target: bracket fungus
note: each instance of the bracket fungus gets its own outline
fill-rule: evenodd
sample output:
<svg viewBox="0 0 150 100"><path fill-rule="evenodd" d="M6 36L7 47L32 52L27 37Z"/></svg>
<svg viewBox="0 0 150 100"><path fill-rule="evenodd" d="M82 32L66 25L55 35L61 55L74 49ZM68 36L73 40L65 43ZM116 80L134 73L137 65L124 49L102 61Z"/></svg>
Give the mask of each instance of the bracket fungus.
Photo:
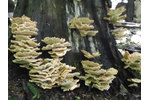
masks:
<svg viewBox="0 0 150 100"><path fill-rule="evenodd" d="M131 84L127 86L132 87L135 86L133 87L138 87L138 83L141 83L141 80L136 78L129 78L131 79L126 79L130 82L134 82Z"/></svg>
<svg viewBox="0 0 150 100"><path fill-rule="evenodd" d="M34 59L36 58L42 53L38 52L36 52L40 49L37 47L41 44L37 43L36 42L35 38L32 37L35 36L39 33L37 33L38 29L37 30L36 25L37 23L33 21L31 21L29 17L23 16L22 17L18 17L14 18L11 19L11 23L12 23L10 28L11 28L13 36L13 38L16 40L11 40L11 44L12 43L9 49L11 52L15 53L14 56L16 59L12 61L15 63L21 64L20 67L24 67L28 69L30 69L32 66L29 65L33 62L35 62L42 59Z"/></svg>
<svg viewBox="0 0 150 100"><path fill-rule="evenodd" d="M30 70L29 74L31 79L30 82L34 82L35 83L39 86L44 89L50 89L54 87L62 87L60 88L64 91L74 90L76 88L80 86L80 84L78 84L79 79L74 79L75 76L79 76L81 74L77 72L71 73L71 72L77 68L64 64L66 63L62 63L60 58L58 57L61 57L65 55L67 51L69 51L71 50L66 47L70 47L70 43L69 42L65 42L65 39L61 38L51 37L47 37L42 40L47 45L41 49L44 50L52 50L48 52L53 58L54 59L48 59L47 57L45 60L44 58L42 64L41 62L33 64L34 65L33 69Z"/></svg>
<svg viewBox="0 0 150 100"><path fill-rule="evenodd" d="M120 40L127 35L123 33L126 31L127 31L127 29L122 27L115 29L111 31L114 36L116 40Z"/></svg>
<svg viewBox="0 0 150 100"><path fill-rule="evenodd" d="M36 83L38 86L44 89L52 89L53 87L57 87L61 86L61 88L65 91L73 90L74 89L80 86L81 85L76 83L80 80L76 80L72 77L77 76L81 73L71 73L72 70L75 70L75 67L72 67L63 63L60 62L60 59L51 59L45 58L47 59L43 59L42 63L37 64L37 62L34 66L34 68L32 68L29 72L30 80L28 81Z"/></svg>
<svg viewBox="0 0 150 100"><path fill-rule="evenodd" d="M87 17L81 17L79 18L72 18L70 21L70 23L69 28L72 29L78 29L82 37L89 36L94 36L98 33L97 29L96 31L92 30L94 29L94 26L89 24L95 23L94 22L94 20L91 20Z"/></svg>
<svg viewBox="0 0 150 100"><path fill-rule="evenodd" d="M61 38L51 37L47 37L42 40L45 44L48 44L46 46L41 49L44 50L52 50L48 52L51 56L52 57L54 57L55 58L64 56L67 52L68 51L69 51L71 50L66 47L70 47L70 43L69 42L65 42L65 39Z"/></svg>
<svg viewBox="0 0 150 100"><path fill-rule="evenodd" d="M79 76L81 74L77 72L71 73L71 72L77 68L64 64L66 63L64 63L59 62L62 60L58 57L60 57L64 56L67 52L71 50L67 47L70 47L70 43L69 42L65 42L65 39L63 38L49 37L47 37L42 40L45 44L47 44L46 46L41 49L44 50L52 50L48 52L53 58L54 61L56 60L58 65L57 65L53 68L51 69L51 66L54 66L54 64L50 64L48 68L49 71L45 72L45 68L41 69L39 74L41 77L41 74L46 76L49 77L49 82L47 79L44 83L44 87L41 85L43 84L40 80L41 87L45 89L46 88L51 89L52 87L56 87L61 86L61 89L63 89L63 91L67 91L72 90L80 86L81 85L76 82L80 81L78 79L74 79L75 76ZM52 71L54 73L48 73ZM33 80L38 78L32 78ZM46 74L43 74L43 70L44 72ZM48 62L50 63L54 62L53 61L52 62ZM44 64L43 68L45 66ZM51 80L56 80L54 81ZM51 84L50 86L48 85Z"/></svg>
<svg viewBox="0 0 150 100"><path fill-rule="evenodd" d="M120 15L125 11L126 11L125 7L123 6L114 10L108 9L107 12L108 17L104 17L104 19L109 21L109 23L117 25L121 25L121 22L118 22L125 19L126 17L126 15Z"/></svg>
<svg viewBox="0 0 150 100"><path fill-rule="evenodd" d="M91 54L85 50L81 50L81 51L84 55L85 57L89 59L94 58L100 56L100 54L101 53L97 52Z"/></svg>
<svg viewBox="0 0 150 100"><path fill-rule="evenodd" d="M131 54L127 51L125 51L124 55L122 56L124 56L122 60L125 64L125 68L131 68L129 69L136 71L140 76L141 74L141 54L137 52L135 52ZM137 87L139 85L136 83L140 83L142 81L140 79L136 78L131 78L127 80L134 83L132 84L130 84L129 87L133 86Z"/></svg>
<svg viewBox="0 0 150 100"><path fill-rule="evenodd" d="M141 54L137 52L135 52L131 54L127 51L126 50L124 56L122 60L125 64L125 68L129 68L138 72L141 73Z"/></svg>
<svg viewBox="0 0 150 100"><path fill-rule="evenodd" d="M14 53L15 60L12 61L15 63L21 64L20 67L24 67L28 69L29 69L30 82L33 82L39 86L44 89L52 89L50 88L61 86L61 88L65 91L73 90L74 89L80 86L81 85L76 82L80 81L78 79L74 79L75 76L79 76L80 73L76 72L75 73L71 73L72 71L76 69L77 68L64 64L66 63L61 63L59 57L61 57L65 55L67 51L71 50L70 49L66 48L70 46L70 44L69 42L65 42L65 39L55 38L56 37L48 38L48 37L43 40L46 44L49 44L45 47L43 47L43 50L53 50L49 52L53 57L57 57L53 59L46 58L42 59L43 58L36 58L42 53L38 52L36 52L40 49L37 47L41 44L36 43L35 37L34 39L33 36L35 36L39 33L37 33L38 29L37 30L36 25L37 23L30 20L31 19L25 16L21 16L23 17L19 17L13 18L11 20L12 24L11 27L13 35L13 36L15 39L16 40L11 40L11 44L12 43L9 49L10 51Z"/></svg>
<svg viewBox="0 0 150 100"><path fill-rule="evenodd" d="M85 85L89 86L92 85L92 87L99 89L101 91L107 90L111 87L110 86L109 84L113 82L112 81L115 77L115 76L118 72L116 69L112 68L106 69L108 70L102 69L101 68L102 64L97 63L87 60L85 60L81 62L85 72L86 73L85 76L81 76L79 77L80 79L85 81Z"/></svg>

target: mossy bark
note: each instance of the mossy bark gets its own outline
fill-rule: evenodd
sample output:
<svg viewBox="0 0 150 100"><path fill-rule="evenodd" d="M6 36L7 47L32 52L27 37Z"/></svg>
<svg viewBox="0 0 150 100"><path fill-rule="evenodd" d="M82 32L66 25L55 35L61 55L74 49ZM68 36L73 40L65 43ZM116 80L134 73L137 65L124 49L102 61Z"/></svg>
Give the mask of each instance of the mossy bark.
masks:
<svg viewBox="0 0 150 100"><path fill-rule="evenodd" d="M123 64L121 61L122 56L121 55L117 49L115 40L114 39L110 31L110 29L107 21L103 20L103 17L107 15L106 9L105 6L105 0L80 0L82 1L78 2L75 0L18 0L17 6L15 11L14 13L14 17L25 15L31 18L33 21L37 21L37 28L39 29L38 34L39 35L35 38L40 42L45 37L49 36L50 37L57 37L64 38L71 43L72 49L71 51L66 54L64 58L64 62L70 65L77 67L77 71L83 72L83 70L81 64L81 60L84 60L85 58L81 52L82 49L86 50L89 52L94 52L99 51L101 54L101 56L96 58L97 59L93 59L93 61L103 64L103 68L105 69L112 67L117 68L119 72L117 77L113 82L109 91L101 92L97 90L93 90L89 91L89 94L94 95L94 96L98 94L105 97L113 95L120 95L120 93L124 93L128 94L132 88L128 88L127 84L128 86L127 78L132 77L132 75L128 71L123 68ZM94 20L94 24L95 30L99 31L96 36L92 37L81 37L81 36L77 30L73 30L69 29L68 24L69 26L69 20L73 18L74 17L89 17L89 18ZM70 93L78 93L78 91L76 90L83 91L81 90L87 91L87 87L82 83L85 83L81 81L81 85L80 89L78 89L71 92L66 92L65 94ZM52 98L51 100L61 100L58 98L53 98L52 95L49 97ZM62 100L73 100L74 99L68 99L71 97L66 97ZM46 54L43 54L42 57L46 57ZM59 92L58 96L59 95L63 95L64 94L59 94L63 92ZM46 98L48 95L49 96L48 94L44 94ZM59 88L55 90L59 91ZM95 97L90 97L93 98ZM117 100L119 99L114 99Z"/></svg>

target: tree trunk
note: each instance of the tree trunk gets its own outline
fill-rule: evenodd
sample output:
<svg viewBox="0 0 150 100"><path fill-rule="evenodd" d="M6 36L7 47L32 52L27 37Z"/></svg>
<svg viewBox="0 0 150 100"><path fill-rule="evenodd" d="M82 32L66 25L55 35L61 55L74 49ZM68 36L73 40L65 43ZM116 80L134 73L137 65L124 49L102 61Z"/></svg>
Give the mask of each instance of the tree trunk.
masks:
<svg viewBox="0 0 150 100"><path fill-rule="evenodd" d="M132 96L129 96L131 91L136 90L132 88L128 88L127 84L128 86L127 78L132 77L132 76L133 75L123 68L123 64L121 61L122 56L121 55L117 49L115 40L114 39L110 31L109 25L108 25L107 21L103 20L103 17L107 15L106 9L105 6L105 0L80 0L82 1L78 2L75 0L18 0L17 6L15 11L14 13L14 17L25 15L29 17L34 21L37 21L37 28L39 29L38 34L39 35L35 38L40 42L45 37L57 37L64 38L71 43L72 50L65 55L64 60L65 63L73 66L77 67L77 71L83 72L82 66L81 65L81 61L85 59L83 55L80 50L84 49L88 51L89 52L94 52L99 51L101 54L101 56L95 59L92 60L94 61L103 64L102 68L106 69L112 67L116 68L119 72L116 79L115 79L111 85L111 88L107 91L102 92L97 90L98 89L93 89L89 91L87 91L88 87L84 86L84 82L81 81L81 86L80 88L70 92L66 92L64 93L59 89L46 90L46 91L39 89L41 90L43 94L40 98L49 98L43 100L75 100L75 97L71 97L74 96L81 96L81 100L98 100L106 98L110 98L113 99L112 95L117 97L114 97L115 100L133 100ZM69 26L69 20L73 18L74 17L89 17L89 18L94 20L94 25L95 29L99 31L94 37L81 37L81 36L78 31L69 29L68 24ZM125 93L125 95L129 94L126 98L122 93ZM42 57L47 57L43 53ZM85 98L83 94L87 94ZM12 66L11 63L10 66Z"/></svg>
<svg viewBox="0 0 150 100"><path fill-rule="evenodd" d="M126 21L128 22L132 22L134 17L134 11L135 7L134 2L136 0L128 0L127 7L127 16Z"/></svg>

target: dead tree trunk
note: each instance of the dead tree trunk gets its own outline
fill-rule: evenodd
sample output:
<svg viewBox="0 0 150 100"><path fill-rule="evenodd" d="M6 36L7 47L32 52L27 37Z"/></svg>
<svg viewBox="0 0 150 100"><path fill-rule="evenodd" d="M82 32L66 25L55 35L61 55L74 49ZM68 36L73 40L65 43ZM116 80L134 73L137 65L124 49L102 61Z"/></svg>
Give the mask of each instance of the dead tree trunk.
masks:
<svg viewBox="0 0 150 100"><path fill-rule="evenodd" d="M95 96L95 94L93 93L97 93L101 95L120 95L122 88L127 89L127 93L131 92L127 85L128 85L127 78L133 76L128 71L123 69L123 64L121 61L121 57L122 57L118 50L117 51L116 43L110 31L110 29L107 21L103 20L103 17L107 15L106 9L105 6L105 0L80 0L82 1L78 2L75 0L18 0L17 6L15 11L14 13L14 17L25 15L29 17L34 21L37 21L37 28L39 29L38 36L36 37L39 42L45 37L49 36L50 37L57 37L64 38L71 43L72 49L71 51L66 54L64 58L64 62L70 65L77 67L77 70L81 72L83 70L80 62L85 59L83 55L83 54L79 51L83 49L88 51L91 52L99 51L102 55L100 57L93 60L99 63L103 64L103 69L113 67L117 69L118 69L119 73L117 77L113 82L109 91L103 92L101 92L97 90L93 90L93 91L97 91L92 93L92 91L88 92ZM89 17L89 18L94 20L94 23L95 29L99 31L96 36L92 37L81 37L81 36L78 31L72 30L70 30L68 26L69 24L69 20L73 18L74 17ZM62 100L72 100L74 99L69 99L70 97L67 98ZM51 99L49 100L61 100L57 98ZM86 87L82 84L80 88ZM63 94L59 94L59 96L61 95ZM54 94L51 98L53 98ZM44 54L43 57L45 56ZM75 91L78 93L76 90Z"/></svg>

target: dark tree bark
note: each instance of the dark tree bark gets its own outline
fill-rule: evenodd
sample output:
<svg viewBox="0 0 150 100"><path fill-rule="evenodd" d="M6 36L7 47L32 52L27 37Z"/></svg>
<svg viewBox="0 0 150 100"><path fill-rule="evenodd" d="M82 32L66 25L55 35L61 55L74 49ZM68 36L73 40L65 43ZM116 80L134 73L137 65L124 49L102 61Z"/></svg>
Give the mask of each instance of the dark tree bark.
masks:
<svg viewBox="0 0 150 100"><path fill-rule="evenodd" d="M101 97L106 97L114 95L116 95L117 98L114 100L122 100L117 96L122 93L126 93L130 94L132 88L128 88L128 84L127 79L133 75L123 68L123 64L121 61L122 56L121 55L117 49L115 40L114 39L110 31L110 29L107 21L103 20L103 17L107 15L106 9L105 6L105 0L81 0L80 2L76 2L76 0L18 0L17 6L15 11L14 13L14 17L25 15L29 17L34 21L37 21L37 28L39 29L38 36L35 38L40 42L45 37L49 36L50 37L57 37L64 38L71 43L72 49L71 51L66 54L64 58L64 62L70 65L76 66L78 71L83 72L83 70L80 62L85 59L83 55L83 54L79 51L83 49L89 51L87 52L92 52L99 51L101 54L101 56L95 59L92 60L94 61L103 64L103 68L105 69L112 67L117 68L119 72L116 79L113 82L109 91L101 92L95 89L91 90L93 91L88 91L89 94L93 95L91 98L95 98L93 96L100 95L101 95ZM68 27L69 23L69 20L73 18L74 17L89 17L89 18L94 20L94 23L95 29L99 31L96 36L92 37L81 37L81 36L78 31L69 29ZM44 94L45 97L48 96L47 98L52 98L49 100L60 100L57 96L64 94L77 93L81 93L82 95L82 92L77 92L81 90L82 88L84 92L87 92L87 89L81 81L81 87L71 92L62 93L64 92L59 92L59 89L52 89L51 91L55 91L55 95L51 92L51 96L47 95L49 94ZM69 97L65 96L66 99L61 99L62 100L74 100ZM46 54L41 56L46 57ZM84 98L83 100L87 99L90 100L88 98ZM95 99L97 100L101 98L99 96L99 98ZM123 90L128 90L124 92L123 91ZM121 99L124 100L126 99Z"/></svg>
<svg viewBox="0 0 150 100"><path fill-rule="evenodd" d="M12 0L8 0L8 12L13 12L14 10L15 5L13 1Z"/></svg>
<svg viewBox="0 0 150 100"><path fill-rule="evenodd" d="M131 22L133 21L134 15L134 11L135 7L134 2L136 0L128 0L127 7L127 16L126 21Z"/></svg>

